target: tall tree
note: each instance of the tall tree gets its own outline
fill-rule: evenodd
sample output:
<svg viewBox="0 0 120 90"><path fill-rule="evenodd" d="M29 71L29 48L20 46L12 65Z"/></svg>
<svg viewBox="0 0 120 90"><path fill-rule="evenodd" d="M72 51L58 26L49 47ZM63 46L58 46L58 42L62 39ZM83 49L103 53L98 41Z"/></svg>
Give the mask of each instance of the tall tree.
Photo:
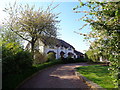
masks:
<svg viewBox="0 0 120 90"><path fill-rule="evenodd" d="M16 33L14 33L10 30L9 29L7 26L3 26L0 30L1 30L0 36L1 34L2 43L1 44L5 43L3 44L8 43L14 42L20 44L22 47L23 41Z"/></svg>
<svg viewBox="0 0 120 90"><path fill-rule="evenodd" d="M6 23L4 24L6 25L10 28L9 29L18 35L23 39L27 41L31 44L31 50L34 56L34 50L36 41L39 39L46 42L49 41L49 37L56 37L57 35L57 30L58 28L57 23L59 23L58 19L57 21L58 16L58 12L57 14L55 14L51 11L56 8L56 6L54 7L53 8L51 3L46 9L39 8L37 11L34 6L30 7L28 4L24 6L20 5L17 5L15 2L14 5L9 5L9 7L4 10L9 16ZM46 37L48 37L47 39L46 41Z"/></svg>
<svg viewBox="0 0 120 90"><path fill-rule="evenodd" d="M83 34L84 36L88 36L86 38L90 40L92 38L96 39L94 41L95 46L94 44L93 48L100 48L99 51L99 52L104 53L102 52L106 53L104 55L108 57L108 59L110 62L110 66L111 66L110 70L112 71L111 73L114 78L114 82L116 86L116 87L120 86L119 81L120 83L120 72L119 67L120 69L119 60L119 52L120 46L119 48L120 34L120 2L81 2L80 0L80 6L76 6L78 7L73 9L75 10L84 6L90 9L86 11L74 11L77 13L85 13L85 16L81 18L82 20L86 22L91 26L92 30L88 35Z"/></svg>

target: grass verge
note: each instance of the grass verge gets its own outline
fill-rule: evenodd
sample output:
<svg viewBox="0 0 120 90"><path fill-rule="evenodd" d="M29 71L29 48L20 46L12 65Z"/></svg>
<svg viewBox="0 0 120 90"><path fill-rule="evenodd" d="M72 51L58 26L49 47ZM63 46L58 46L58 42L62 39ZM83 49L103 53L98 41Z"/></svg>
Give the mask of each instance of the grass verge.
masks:
<svg viewBox="0 0 120 90"><path fill-rule="evenodd" d="M6 89L6 90L10 88L15 89L17 86L18 85L24 80L28 77L37 72L38 72L38 71L51 66L61 63L61 61L59 60L53 60L55 61L46 62L42 64L37 65L33 65L33 67L29 69L25 70L24 71L24 72L16 74L9 74L2 77L2 89Z"/></svg>
<svg viewBox="0 0 120 90"><path fill-rule="evenodd" d="M114 83L113 85L112 79L110 75L108 70L109 66L94 65L90 65L92 66L84 66L76 68L78 72L84 76L88 79L94 82L95 83L96 83L102 87L105 88L114 88Z"/></svg>

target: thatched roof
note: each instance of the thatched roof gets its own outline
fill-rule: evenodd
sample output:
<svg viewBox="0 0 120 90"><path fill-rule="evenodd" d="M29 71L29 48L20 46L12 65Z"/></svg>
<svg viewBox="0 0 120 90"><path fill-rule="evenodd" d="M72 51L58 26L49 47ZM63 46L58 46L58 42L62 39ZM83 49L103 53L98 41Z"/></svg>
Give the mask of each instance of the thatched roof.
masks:
<svg viewBox="0 0 120 90"><path fill-rule="evenodd" d="M74 49L75 51L75 48L71 45L63 40L59 39L52 38L54 39L50 38L45 38L44 40L40 40L44 43L45 46L49 45L47 46L52 45L59 47L61 46L67 48L69 47ZM26 46L26 48L30 47L30 43L29 42Z"/></svg>
<svg viewBox="0 0 120 90"><path fill-rule="evenodd" d="M84 54L78 51L74 50L74 51L76 54L77 55L84 55Z"/></svg>
<svg viewBox="0 0 120 90"><path fill-rule="evenodd" d="M75 49L73 46L66 42L60 39L57 39L56 47L57 45L58 47L61 46L67 48L69 47Z"/></svg>

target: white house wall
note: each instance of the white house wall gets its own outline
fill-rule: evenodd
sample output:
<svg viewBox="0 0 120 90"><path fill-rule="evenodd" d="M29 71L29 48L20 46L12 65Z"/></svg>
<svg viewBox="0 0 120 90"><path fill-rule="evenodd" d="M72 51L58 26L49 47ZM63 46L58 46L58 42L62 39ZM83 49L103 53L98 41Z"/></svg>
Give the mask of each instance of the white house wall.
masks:
<svg viewBox="0 0 120 90"><path fill-rule="evenodd" d="M38 46L39 44L38 50L39 48L39 52L44 53L44 46L43 42L39 41L39 42Z"/></svg>
<svg viewBox="0 0 120 90"><path fill-rule="evenodd" d="M45 55L46 54L50 51L52 51L56 53L56 59L57 57L57 49L55 48L56 49L52 49L47 46L45 46L44 51Z"/></svg>
<svg viewBox="0 0 120 90"><path fill-rule="evenodd" d="M58 47L53 48L55 49L49 48L49 46L45 46L44 49L44 53L46 53L46 54L50 51L52 51L56 53L56 59L60 58L61 56L60 57L60 53L62 50L65 54L64 55L65 58L69 56L68 55L69 52L72 53L76 56L76 54L74 53L74 49L70 48L72 49L70 50L67 49L69 48L61 47L62 46ZM62 48L64 49L61 49Z"/></svg>
<svg viewBox="0 0 120 90"><path fill-rule="evenodd" d="M39 46L39 51L42 53L44 53L44 46Z"/></svg>
<svg viewBox="0 0 120 90"><path fill-rule="evenodd" d="M61 47L55 47L54 45L54 49L53 49L48 46L46 46L42 43L44 42L39 41L39 42L35 48L38 50L39 50L39 52L47 54L49 51L52 51L56 53L56 59L60 58L61 57L60 53L62 50L65 54L64 55L65 58L69 56L68 55L69 52L74 54L76 57L77 59L77 55L74 53L74 49L72 47L70 51L68 46L68 48L63 47L59 46ZM31 48L31 45L29 45L29 48ZM74 57L73 56L73 58L74 58Z"/></svg>

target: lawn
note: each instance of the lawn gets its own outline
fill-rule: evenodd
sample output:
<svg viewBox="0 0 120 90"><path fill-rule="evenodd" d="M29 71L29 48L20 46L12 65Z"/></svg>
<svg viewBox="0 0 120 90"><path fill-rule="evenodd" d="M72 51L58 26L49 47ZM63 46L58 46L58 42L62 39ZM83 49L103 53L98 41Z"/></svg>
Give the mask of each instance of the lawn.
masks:
<svg viewBox="0 0 120 90"><path fill-rule="evenodd" d="M104 88L114 88L114 85L112 81L112 78L111 78L108 70L109 66L94 65L90 65L92 66L84 66L76 68L78 72L84 76L88 79L99 85Z"/></svg>

